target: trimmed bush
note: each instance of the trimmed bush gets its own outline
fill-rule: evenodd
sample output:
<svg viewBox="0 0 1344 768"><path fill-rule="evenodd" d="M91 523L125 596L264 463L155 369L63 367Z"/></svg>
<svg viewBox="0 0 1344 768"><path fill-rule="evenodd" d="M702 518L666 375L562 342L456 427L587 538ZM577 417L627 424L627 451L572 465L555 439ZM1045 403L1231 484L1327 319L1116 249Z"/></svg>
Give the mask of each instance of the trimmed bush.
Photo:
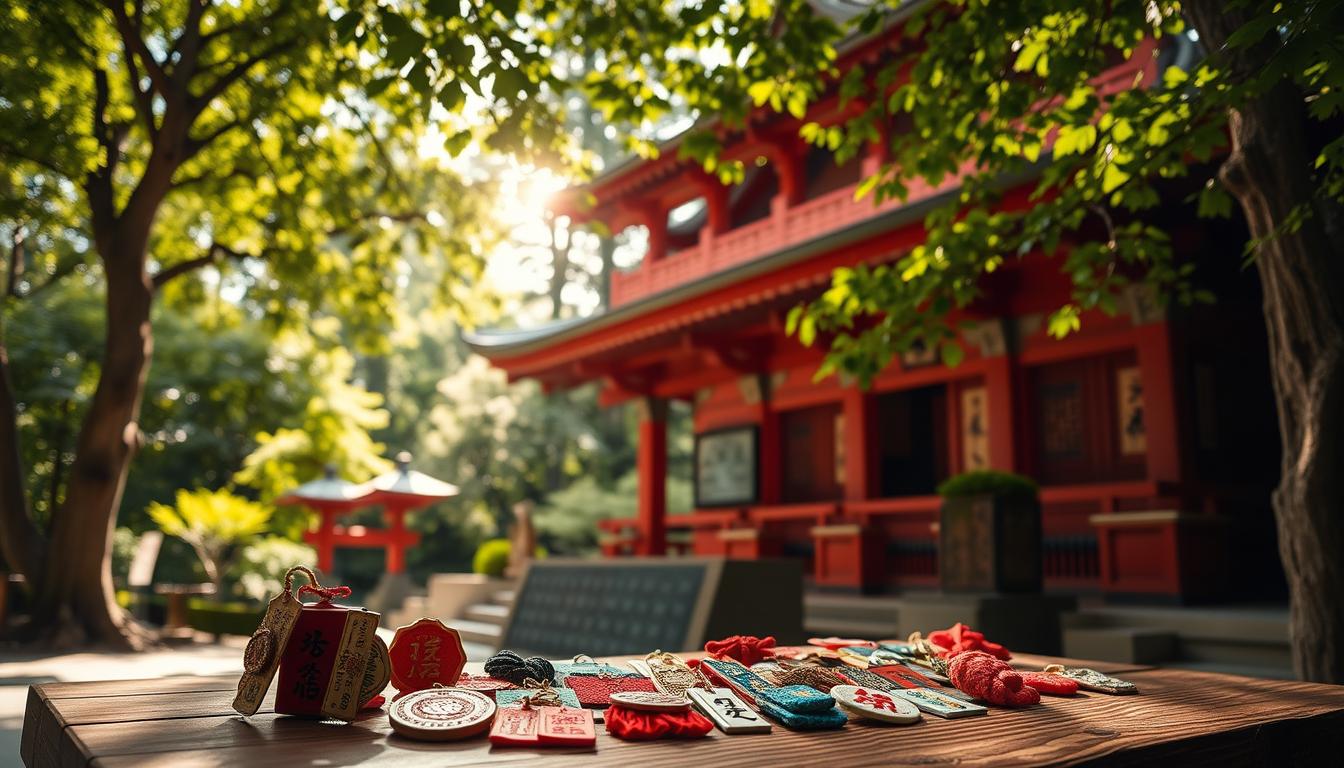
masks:
<svg viewBox="0 0 1344 768"><path fill-rule="evenodd" d="M486 540L479 545L473 559L473 572L496 578L502 577L508 565L511 552L511 543L508 539L497 538Z"/></svg>
<svg viewBox="0 0 1344 768"><path fill-rule="evenodd" d="M265 607L250 603L215 603L207 600L193 599L188 602L188 623L193 629L212 634L251 635L260 624L265 614Z"/></svg>
<svg viewBox="0 0 1344 768"><path fill-rule="evenodd" d="M978 470L964 473L951 477L938 486L937 493L944 498L960 498L980 496L995 496L1003 498L1020 498L1035 499L1038 494L1038 487L1035 481L1022 475L992 470Z"/></svg>

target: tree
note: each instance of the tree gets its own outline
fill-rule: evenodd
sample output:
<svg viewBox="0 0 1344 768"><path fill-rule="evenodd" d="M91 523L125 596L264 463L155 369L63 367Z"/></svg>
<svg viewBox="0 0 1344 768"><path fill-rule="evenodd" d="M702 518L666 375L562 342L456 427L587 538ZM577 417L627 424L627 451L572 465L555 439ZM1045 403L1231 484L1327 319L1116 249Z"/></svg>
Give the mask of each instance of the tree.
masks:
<svg viewBox="0 0 1344 768"><path fill-rule="evenodd" d="M225 491L198 490L178 490L174 506L154 503L148 510L149 515L165 534L178 537L189 544L195 552L213 586L217 600L224 597L224 578L238 555L240 547L266 530L272 511L269 507Z"/></svg>
<svg viewBox="0 0 1344 768"><path fill-rule="evenodd" d="M420 160L416 142L427 111L395 89L370 96L358 58L359 16L319 3L272 0L219 4L204 0L157 3L105 1L15 4L0 12L0 77L7 85L0 111L0 150L11 185L0 196L11 246L5 263L5 321L15 305L77 270L94 277L103 287L105 332L95 378L73 443L63 498L45 521L34 520L28 500L5 335L0 327L0 540L7 565L27 577L35 608L29 635L136 645L144 639L113 601L108 552L130 462L141 441L140 411L153 345L154 298L209 267L217 279L247 286L251 302L277 321L339 313L350 336L371 347L381 343L403 238L435 244L459 285L469 285L481 269L481 252L452 226L452 204L465 190L458 178ZM32 233L52 241L41 253L31 250Z"/></svg>

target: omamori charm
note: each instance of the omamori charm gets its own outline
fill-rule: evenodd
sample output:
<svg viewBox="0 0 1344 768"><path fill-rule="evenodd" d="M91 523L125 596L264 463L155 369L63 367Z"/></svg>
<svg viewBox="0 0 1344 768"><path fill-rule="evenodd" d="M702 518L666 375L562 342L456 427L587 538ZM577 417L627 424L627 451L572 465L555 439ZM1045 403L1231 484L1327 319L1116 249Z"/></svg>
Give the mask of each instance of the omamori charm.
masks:
<svg viewBox="0 0 1344 768"><path fill-rule="evenodd" d="M1045 666L1043 672L1058 675L1076 682L1081 689L1116 695L1138 694L1138 688L1133 683L1108 676L1095 670L1084 668L1069 668L1056 664Z"/></svg>
<svg viewBox="0 0 1344 768"><path fill-rule="evenodd" d="M466 653L457 631L432 618L422 618L410 624L397 629L389 649L392 683L401 692L424 690L436 685L451 686L456 683L466 663Z"/></svg>
<svg viewBox="0 0 1344 768"><path fill-rule="evenodd" d="M858 686L835 686L829 691L843 711L856 716L885 723L906 725L919 722L922 718L920 711L914 704L905 699L880 691L876 691Z"/></svg>
<svg viewBox="0 0 1344 768"><path fill-rule="evenodd" d="M488 727L497 710L496 705L489 697L475 691L444 688L432 688L405 694L395 701L388 710L389 722L395 732L408 738L429 741L443 741L463 739L478 734Z"/></svg>
<svg viewBox="0 0 1344 768"><path fill-rule="evenodd" d="M687 690L687 694L697 709L704 714L725 734L769 733L772 729L772 725L757 714L729 688L692 688Z"/></svg>

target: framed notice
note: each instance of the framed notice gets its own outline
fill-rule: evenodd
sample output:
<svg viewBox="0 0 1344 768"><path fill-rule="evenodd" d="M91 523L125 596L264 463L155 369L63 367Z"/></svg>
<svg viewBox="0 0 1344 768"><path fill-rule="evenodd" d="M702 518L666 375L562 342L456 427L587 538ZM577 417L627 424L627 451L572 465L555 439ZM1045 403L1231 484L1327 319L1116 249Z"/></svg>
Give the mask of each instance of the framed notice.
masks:
<svg viewBox="0 0 1344 768"><path fill-rule="evenodd" d="M700 507L727 506L756 503L758 495L758 431L754 425L712 431L696 435L694 455L694 484L695 506Z"/></svg>
<svg viewBox="0 0 1344 768"><path fill-rule="evenodd" d="M1120 452L1127 456L1143 455L1147 452L1146 429L1144 419L1144 394L1140 367L1134 366L1117 370L1117 397L1118 427L1120 439Z"/></svg>

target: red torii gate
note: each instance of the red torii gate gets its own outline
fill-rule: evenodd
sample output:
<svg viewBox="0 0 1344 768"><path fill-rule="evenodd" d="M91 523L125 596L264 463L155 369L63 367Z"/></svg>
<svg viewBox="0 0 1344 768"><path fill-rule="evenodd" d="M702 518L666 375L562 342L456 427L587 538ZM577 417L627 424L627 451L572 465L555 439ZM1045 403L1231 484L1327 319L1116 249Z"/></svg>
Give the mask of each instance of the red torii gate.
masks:
<svg viewBox="0 0 1344 768"><path fill-rule="evenodd" d="M401 578L405 571L405 550L418 544L419 535L405 528L405 513L458 494L457 487L409 468L411 454L402 451L396 458L397 468L360 485L337 478L334 468L328 468L323 478L301 485L276 500L275 504L298 504L317 510L321 516L317 529L305 532L304 538L317 549L319 569L325 573L333 572L335 547L340 546L363 548L384 548L386 555L386 576ZM381 503L384 508L384 527L375 529L360 525L344 526L336 522L339 516L352 510Z"/></svg>

